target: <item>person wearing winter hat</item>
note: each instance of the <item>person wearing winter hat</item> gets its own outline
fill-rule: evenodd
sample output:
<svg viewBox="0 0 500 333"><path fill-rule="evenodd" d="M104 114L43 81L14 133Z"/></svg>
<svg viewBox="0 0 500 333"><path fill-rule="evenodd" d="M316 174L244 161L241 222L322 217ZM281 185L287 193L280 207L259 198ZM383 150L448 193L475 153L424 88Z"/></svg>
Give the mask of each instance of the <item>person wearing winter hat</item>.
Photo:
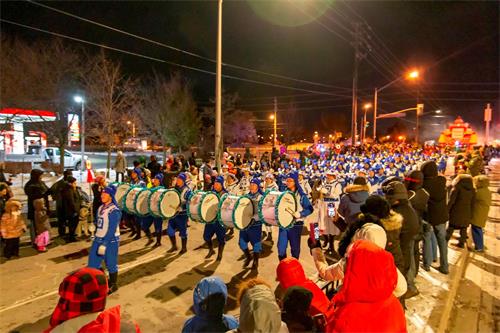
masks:
<svg viewBox="0 0 500 333"><path fill-rule="evenodd" d="M120 233L119 225L121 218L121 212L117 205L115 198L116 188L112 187L106 187L102 192L101 197L103 204L98 210L96 225L95 237L90 250L88 262L88 266L97 269L101 269L101 264L104 259L109 273L110 294L114 292L118 289L117 283L118 271L118 253Z"/></svg>
<svg viewBox="0 0 500 333"><path fill-rule="evenodd" d="M204 258L208 259L216 253L213 249L212 236L216 235L218 243L218 250L217 261L221 261L225 244L225 239L226 229L221 221L217 220L212 223L205 224L203 238L207 245L209 250L208 255ZM224 187L224 180L223 176L217 176L215 179L212 191L220 197L227 192Z"/></svg>
<svg viewBox="0 0 500 333"><path fill-rule="evenodd" d="M306 289L312 293L312 299L309 303L311 304L307 307L307 311L312 316L319 314L325 314L329 305L329 300L323 291L318 286L315 282L307 278L303 267L299 260L293 258L286 258L279 263L276 269L276 279L279 283L279 284L275 291L275 294L278 299L284 300L284 296L289 289L298 286Z"/></svg>
<svg viewBox="0 0 500 333"><path fill-rule="evenodd" d="M381 247L368 240L357 240L350 247L343 284L339 291L333 298L326 317L326 327L325 332L407 332L405 315L402 307L394 295L394 287L397 283L398 275L392 256Z"/></svg>
<svg viewBox="0 0 500 333"><path fill-rule="evenodd" d="M227 300L228 293L226 285L219 277L212 276L201 279L196 286L193 292L193 307L195 315L185 321L182 329L182 333L191 333L206 332L223 333L238 328L238 321L234 316L224 314L224 310Z"/></svg>
<svg viewBox="0 0 500 333"><path fill-rule="evenodd" d="M357 215L361 212L360 207L365 201L369 195L370 188L366 179L366 178L357 176L354 180L352 185L346 186L344 190L345 194L341 197L338 209L338 213L343 217L348 225L356 221Z"/></svg>
<svg viewBox="0 0 500 333"><path fill-rule="evenodd" d="M250 190L247 196L251 199L255 213L250 224L246 229L240 230L239 237L239 247L244 252L245 258L243 265L244 268L248 267L252 259L252 256L248 246L249 242L253 248L253 260L252 269L257 269L260 254L262 250L262 222L260 219L258 212L259 203L262 197L262 191L260 187L261 181L259 178L253 178L250 182Z"/></svg>
<svg viewBox="0 0 500 333"><path fill-rule="evenodd" d="M400 235L400 243L404 266L402 272L406 279L408 284L408 288L410 291L409 295L413 296L419 294L414 282L415 277L413 273L416 269L413 255L414 251L415 241L418 236L421 226L416 212L409 202L408 194L406 188L402 182L394 181L383 187L383 191L393 210L398 213L403 217L403 222Z"/></svg>
<svg viewBox="0 0 500 333"><path fill-rule="evenodd" d="M318 204L319 214L319 227L326 240L326 246L329 246L328 251L333 254L335 252L333 244L334 244L334 237L341 233L338 227L333 223L334 219L338 217L337 212L339 206L340 198L342 191L342 186L339 181L337 181L335 172L329 169L326 173L326 179L317 189L321 194Z"/></svg>
<svg viewBox="0 0 500 333"><path fill-rule="evenodd" d="M320 247L318 244L308 240L308 244L311 249L311 253L314 259L316 267L320 276L327 281L335 281L344 279L346 264L350 247L356 240L362 239L371 241L381 248L386 249L392 254L392 233L387 233L382 224L387 222L387 220L394 218L395 213L391 211L388 202L383 198L377 195L371 195L361 207L362 211L357 220L346 229L339 244L339 253L342 257L338 262L332 265L328 264ZM406 293L407 289L405 278L398 269L398 283L394 291L394 295L398 297ZM403 259L399 247L399 233L396 233L397 247L399 251L399 258Z"/></svg>
<svg viewBox="0 0 500 333"><path fill-rule="evenodd" d="M322 332L325 327L316 327L312 316L309 311L309 309L313 296L312 292L305 288L300 286L295 286L287 289L282 302L282 320L286 323L288 331L291 333L318 332Z"/></svg>
<svg viewBox="0 0 500 333"><path fill-rule="evenodd" d="M150 229L151 225L153 225L155 230L154 234L156 238L156 242L153 246L154 248L161 246L161 241L163 222L163 218L150 215L142 217L142 229L144 229L149 239L145 246L149 246L153 241L152 234L151 236ZM151 190L156 191L163 188L162 184L163 180L163 174L159 173L152 179L152 186Z"/></svg>
<svg viewBox="0 0 500 333"><path fill-rule="evenodd" d="M0 226L0 234L5 242L4 255L9 260L12 256L19 257L19 249L20 237L26 232L27 228L24 220L21 215L21 211L22 205L20 201L11 198L6 203L4 212L1 217Z"/></svg>
<svg viewBox="0 0 500 333"><path fill-rule="evenodd" d="M251 333L255 332L278 333L289 333L286 325L281 319L281 312L273 293L269 286L265 281L258 279L252 279L242 283L239 287L237 299L240 306L239 327L226 333Z"/></svg>
<svg viewBox="0 0 500 333"><path fill-rule="evenodd" d="M181 239L181 250L179 254L183 254L187 252L187 226L188 218L186 210L186 206L187 202L192 194L192 192L186 183L187 179L187 174L183 172L178 175L176 179L175 190L180 193L181 202L180 206L176 215L168 221L167 233L171 242L172 246L167 252L171 253L177 251L177 244L176 239L175 232L178 231Z"/></svg>
<svg viewBox="0 0 500 333"><path fill-rule="evenodd" d="M140 332L139 327L135 324L126 322L121 319L120 309L119 305L105 310L106 299L108 294L108 285L105 274L100 270L88 267L85 267L71 273L65 277L59 287L59 301L50 318L50 327L43 332L48 333L78 332L82 333L105 332Z"/></svg>
<svg viewBox="0 0 500 333"><path fill-rule="evenodd" d="M278 245L277 243L279 260L283 260L287 255L287 251L288 243L290 243L291 251L292 256L298 259L300 255L300 240L304 224L304 219L313 213L313 208L311 203L306 194L302 189L299 183L297 171L292 171L287 175L286 184L288 190L292 192L295 198L297 205L297 209L293 214L295 222L291 228L287 229L279 228Z"/></svg>

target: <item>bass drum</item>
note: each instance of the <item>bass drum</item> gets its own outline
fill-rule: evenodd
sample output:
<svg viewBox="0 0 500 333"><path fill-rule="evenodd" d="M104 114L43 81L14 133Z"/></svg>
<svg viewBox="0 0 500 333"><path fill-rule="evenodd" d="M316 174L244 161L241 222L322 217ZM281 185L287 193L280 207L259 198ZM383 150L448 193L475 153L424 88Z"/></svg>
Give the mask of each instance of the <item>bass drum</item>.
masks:
<svg viewBox="0 0 500 333"><path fill-rule="evenodd" d="M295 220L293 215L297 208L296 200L292 192L288 191L283 192L275 191L271 191L264 194L259 204L259 216L262 221L271 226L279 226L280 228L287 229L292 227Z"/></svg>
<svg viewBox="0 0 500 333"><path fill-rule="evenodd" d="M161 216L160 207L161 196L166 190L166 189L162 187L159 187L151 189L151 194L149 197L148 202L149 214L152 216L158 218L163 216Z"/></svg>
<svg viewBox="0 0 500 333"><path fill-rule="evenodd" d="M136 200L139 194L144 188L137 186L139 187L131 187L126 194L123 200L124 204L124 209L127 213L135 215L139 215L135 208L137 208L135 206Z"/></svg>
<svg viewBox="0 0 500 333"><path fill-rule="evenodd" d="M134 208L138 215L144 217L148 215L149 213L149 198L151 194L152 193L150 189L145 188L140 191L136 197L135 204Z"/></svg>
<svg viewBox="0 0 500 333"><path fill-rule="evenodd" d="M174 189L167 189L161 192L159 199L159 211L160 217L166 219L170 219L176 215L179 208L181 204L180 193Z"/></svg>
<svg viewBox="0 0 500 333"><path fill-rule="evenodd" d="M115 199L120 209L124 210L125 208L124 199L127 193L130 189L131 185L127 183L115 183L116 189Z"/></svg>
<svg viewBox="0 0 500 333"><path fill-rule="evenodd" d="M199 191L195 191L188 201L187 204L187 213L189 218L197 222L204 223L213 223L217 217L218 212L219 200L218 195L212 192Z"/></svg>
<svg viewBox="0 0 500 333"><path fill-rule="evenodd" d="M239 230L243 230L247 228L251 222L254 212L252 201L248 197L244 196L238 196L227 194L225 194L220 198L218 217L220 223L225 226L230 228L234 227Z"/></svg>

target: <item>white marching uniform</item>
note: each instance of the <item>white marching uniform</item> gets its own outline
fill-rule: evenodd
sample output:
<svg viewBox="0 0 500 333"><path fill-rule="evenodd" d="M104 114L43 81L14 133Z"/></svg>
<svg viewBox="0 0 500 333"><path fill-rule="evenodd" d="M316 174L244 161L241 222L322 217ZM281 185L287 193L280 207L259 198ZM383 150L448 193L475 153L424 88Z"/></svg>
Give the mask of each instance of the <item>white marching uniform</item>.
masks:
<svg viewBox="0 0 500 333"><path fill-rule="evenodd" d="M324 235L338 235L342 232L337 228L333 222L333 218L335 217L335 213L337 212L340 201L340 196L342 193L342 188L341 183L336 180L332 182L325 181L318 189L323 195L322 199L318 199L319 223L319 227Z"/></svg>

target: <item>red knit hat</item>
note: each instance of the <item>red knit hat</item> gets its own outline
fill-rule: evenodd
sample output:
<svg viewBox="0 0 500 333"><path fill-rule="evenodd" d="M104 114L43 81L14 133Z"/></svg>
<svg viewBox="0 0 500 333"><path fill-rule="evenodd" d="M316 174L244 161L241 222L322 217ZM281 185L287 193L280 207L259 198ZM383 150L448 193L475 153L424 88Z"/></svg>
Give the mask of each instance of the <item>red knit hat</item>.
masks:
<svg viewBox="0 0 500 333"><path fill-rule="evenodd" d="M56 307L51 317L50 322L51 327L54 327L69 319L77 317L83 314L97 312L104 310L108 288L107 280L105 274L101 270L85 267L74 272L67 276L62 282L59 287L59 292L60 298Z"/></svg>

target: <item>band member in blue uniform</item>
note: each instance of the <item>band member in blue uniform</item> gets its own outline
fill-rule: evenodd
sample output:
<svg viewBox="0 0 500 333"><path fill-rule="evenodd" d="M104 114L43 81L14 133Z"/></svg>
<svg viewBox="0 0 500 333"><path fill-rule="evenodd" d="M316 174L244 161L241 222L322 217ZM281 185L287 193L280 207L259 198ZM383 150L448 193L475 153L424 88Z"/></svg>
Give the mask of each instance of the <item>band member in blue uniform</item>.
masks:
<svg viewBox="0 0 500 333"><path fill-rule="evenodd" d="M225 244L225 236L226 230L221 221L217 220L212 223L206 224L205 225L203 236L204 240L208 246L209 252L205 258L207 259L215 254L213 247L212 238L215 233L218 241L218 250L217 261L221 261ZM227 192L224 187L224 180L223 176L217 176L215 179L212 191L220 197Z"/></svg>
<svg viewBox="0 0 500 333"><path fill-rule="evenodd" d="M156 238L156 242L152 247L157 247L161 246L161 238L162 234L163 220L161 217L156 217L150 215L142 218L143 229L150 234L149 229L153 223ZM153 178L152 183L153 186L152 189L163 189L163 174L159 173ZM151 237L146 245L152 244L152 239Z"/></svg>
<svg viewBox="0 0 500 333"><path fill-rule="evenodd" d="M181 240L181 250L178 254L183 254L187 252L187 226L188 218L186 210L186 204L190 197L192 193L186 183L187 181L187 177L186 173L180 173L176 179L175 190L179 191L181 203L178 212L173 218L169 220L168 225L167 233L171 242L172 246L167 252L171 253L177 251L177 245L176 240L175 233L178 229Z"/></svg>
<svg viewBox="0 0 500 333"><path fill-rule="evenodd" d="M250 224L245 230L241 230L239 236L239 245L245 255L243 267L248 267L252 259L248 245L250 243L253 249L253 260L252 269L257 269L259 257L262 250L262 222L259 217L258 210L259 203L263 193L260 187L261 181L259 178L253 178L250 182L250 191L247 196L251 199L254 209L254 215Z"/></svg>
<svg viewBox="0 0 500 333"><path fill-rule="evenodd" d="M117 205L115 198L116 189L113 187L106 187L101 194L102 205L98 208L95 235L90 251L88 262L88 267L100 269L103 259L109 272L109 294L115 292L118 288L117 284L118 268L118 254L120 230L119 225L121 218L121 212Z"/></svg>
<svg viewBox="0 0 500 333"><path fill-rule="evenodd" d="M288 190L294 194L297 204L297 210L293 213L295 220L294 226L289 229L284 229L280 228L278 240L278 255L280 260L284 259L287 255L286 251L287 251L288 242L290 242L291 252L292 256L299 259L300 253L300 239L304 223L304 219L314 211L311 203L306 194L299 185L298 174L296 171L292 171L287 175L286 183Z"/></svg>

